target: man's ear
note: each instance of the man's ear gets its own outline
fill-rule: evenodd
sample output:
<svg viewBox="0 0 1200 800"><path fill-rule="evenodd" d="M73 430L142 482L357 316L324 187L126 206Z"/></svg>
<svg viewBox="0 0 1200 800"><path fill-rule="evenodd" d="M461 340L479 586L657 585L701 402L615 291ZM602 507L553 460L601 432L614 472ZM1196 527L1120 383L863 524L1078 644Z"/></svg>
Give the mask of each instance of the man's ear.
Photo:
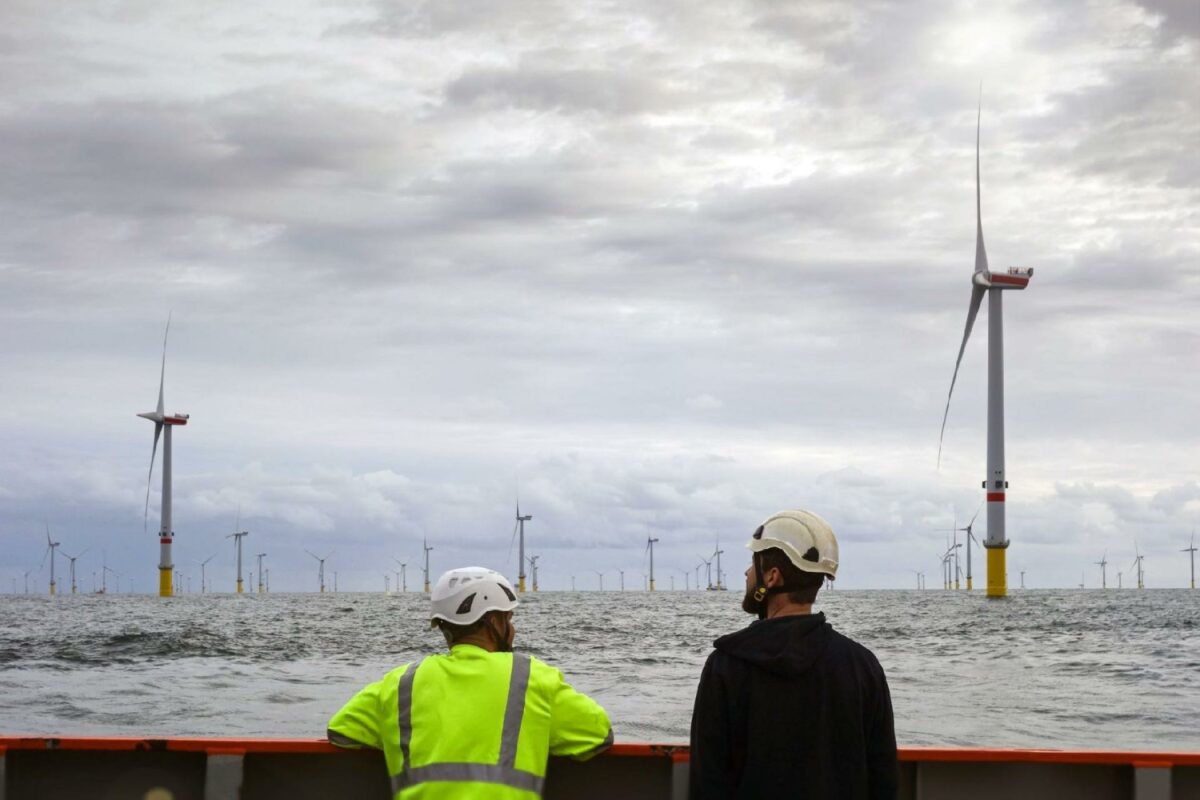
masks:
<svg viewBox="0 0 1200 800"><path fill-rule="evenodd" d="M780 570L776 567L770 567L765 573L763 577L765 584L768 589L783 584L783 578Z"/></svg>

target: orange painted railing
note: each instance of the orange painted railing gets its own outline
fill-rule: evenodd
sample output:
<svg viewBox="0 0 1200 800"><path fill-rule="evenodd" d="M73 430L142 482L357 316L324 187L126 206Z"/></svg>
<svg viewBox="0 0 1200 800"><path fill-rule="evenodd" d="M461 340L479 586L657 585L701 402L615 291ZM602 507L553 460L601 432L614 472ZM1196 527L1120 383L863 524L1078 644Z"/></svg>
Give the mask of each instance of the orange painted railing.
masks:
<svg viewBox="0 0 1200 800"><path fill-rule="evenodd" d="M0 755L6 750L79 750L103 751L158 750L182 752L203 752L214 755L261 753L334 753L343 751L323 739L207 737L82 737L0 736ZM1012 748L930 747L901 747L898 752L900 762L1022 762L1076 764L1107 764L1149 767L1200 766L1200 752L1023 749ZM643 743L616 743L604 754L609 757L668 758L676 762L688 760L688 745Z"/></svg>

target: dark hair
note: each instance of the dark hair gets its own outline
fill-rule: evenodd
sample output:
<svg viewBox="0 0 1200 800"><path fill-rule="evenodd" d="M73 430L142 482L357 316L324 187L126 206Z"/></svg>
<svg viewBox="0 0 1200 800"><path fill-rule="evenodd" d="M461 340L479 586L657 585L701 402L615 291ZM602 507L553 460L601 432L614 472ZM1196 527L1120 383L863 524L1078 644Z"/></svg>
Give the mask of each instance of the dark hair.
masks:
<svg viewBox="0 0 1200 800"><path fill-rule="evenodd" d="M491 615L507 613L496 610L487 612L475 622L465 625L455 624L441 619L437 620L438 627L443 633L449 644L453 645L466 637L474 634L482 629Z"/></svg>
<svg viewBox="0 0 1200 800"><path fill-rule="evenodd" d="M785 594L790 602L798 604L810 604L814 602L826 576L822 573L804 571L796 567L780 548L768 548L756 554L759 559L759 563L763 575L772 568L778 569L783 577L783 585L792 590Z"/></svg>

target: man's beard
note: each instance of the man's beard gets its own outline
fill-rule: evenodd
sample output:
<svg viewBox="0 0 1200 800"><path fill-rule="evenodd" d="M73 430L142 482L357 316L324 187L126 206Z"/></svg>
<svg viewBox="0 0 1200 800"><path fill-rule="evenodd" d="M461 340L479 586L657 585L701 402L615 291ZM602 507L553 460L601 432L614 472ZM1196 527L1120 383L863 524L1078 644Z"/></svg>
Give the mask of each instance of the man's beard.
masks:
<svg viewBox="0 0 1200 800"><path fill-rule="evenodd" d="M755 590L751 589L747 589L742 602L742 610L746 613L754 615L758 615L763 601L756 600L754 596Z"/></svg>

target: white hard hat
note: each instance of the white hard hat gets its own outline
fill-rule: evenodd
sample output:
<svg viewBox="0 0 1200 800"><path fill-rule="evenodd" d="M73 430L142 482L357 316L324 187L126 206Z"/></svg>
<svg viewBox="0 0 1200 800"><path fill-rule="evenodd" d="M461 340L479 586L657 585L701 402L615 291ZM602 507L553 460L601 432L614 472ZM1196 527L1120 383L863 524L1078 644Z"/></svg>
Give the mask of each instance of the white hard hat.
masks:
<svg viewBox="0 0 1200 800"><path fill-rule="evenodd" d="M794 566L803 571L835 576L838 565L838 544L832 529L826 521L814 513L803 510L792 510L776 513L759 526L746 546L755 553L771 548L777 548L783 551Z"/></svg>
<svg viewBox="0 0 1200 800"><path fill-rule="evenodd" d="M496 571L481 567L467 567L449 570L439 578L431 593L432 618L431 625L436 625L437 619L458 625L471 625L491 610L510 611L517 607L518 601L511 585L506 578Z"/></svg>

